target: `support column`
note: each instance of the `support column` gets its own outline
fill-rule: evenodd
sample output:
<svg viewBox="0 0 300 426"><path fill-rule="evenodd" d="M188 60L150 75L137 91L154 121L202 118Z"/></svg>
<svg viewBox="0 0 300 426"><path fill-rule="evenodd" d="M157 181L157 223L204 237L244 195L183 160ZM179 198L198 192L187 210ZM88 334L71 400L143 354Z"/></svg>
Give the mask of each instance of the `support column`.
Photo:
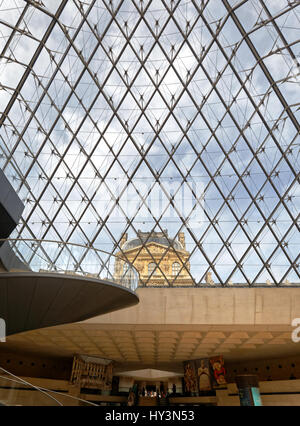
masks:
<svg viewBox="0 0 300 426"><path fill-rule="evenodd" d="M240 375L236 377L236 383L238 388L241 406L260 406L262 405L259 388L258 377L255 375Z"/></svg>

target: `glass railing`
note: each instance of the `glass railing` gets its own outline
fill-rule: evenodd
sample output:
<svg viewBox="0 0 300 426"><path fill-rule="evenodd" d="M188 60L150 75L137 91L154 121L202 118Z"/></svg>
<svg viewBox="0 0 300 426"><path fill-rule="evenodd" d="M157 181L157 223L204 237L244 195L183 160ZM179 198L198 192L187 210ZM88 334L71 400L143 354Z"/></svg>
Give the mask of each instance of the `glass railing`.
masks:
<svg viewBox="0 0 300 426"><path fill-rule="evenodd" d="M11 256L7 256L10 260L7 270L12 271L28 270L41 273L57 273L76 276L83 276L89 278L103 280L125 287L133 291L138 287L139 279L139 273L129 262L120 257L107 252L83 245L74 243L67 243L59 241L28 239L10 239L0 240L0 258L5 268L5 261L4 257L1 259L1 252L7 248L17 257L14 262Z"/></svg>

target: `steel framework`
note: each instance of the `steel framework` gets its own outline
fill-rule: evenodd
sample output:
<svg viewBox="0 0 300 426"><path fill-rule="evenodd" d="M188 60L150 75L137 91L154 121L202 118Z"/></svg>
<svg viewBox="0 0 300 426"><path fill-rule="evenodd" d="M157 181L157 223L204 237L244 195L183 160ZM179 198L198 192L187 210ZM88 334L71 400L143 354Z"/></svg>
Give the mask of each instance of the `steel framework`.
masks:
<svg viewBox="0 0 300 426"><path fill-rule="evenodd" d="M173 238L184 231L189 258L185 261L177 254L181 270L189 261L191 285L203 285L207 272L211 271L215 285L283 285L299 283L299 232L300 180L299 175L300 57L300 1L280 0L92 0L0 0L0 165L26 204L22 221L13 237L21 238L48 239L82 244L112 252L122 252L121 239L125 231L134 239L139 228L164 232L171 246ZM145 240L140 249L145 248L170 286L176 285L176 278L169 280L160 265L168 251L167 247L159 260L152 255Z"/></svg>

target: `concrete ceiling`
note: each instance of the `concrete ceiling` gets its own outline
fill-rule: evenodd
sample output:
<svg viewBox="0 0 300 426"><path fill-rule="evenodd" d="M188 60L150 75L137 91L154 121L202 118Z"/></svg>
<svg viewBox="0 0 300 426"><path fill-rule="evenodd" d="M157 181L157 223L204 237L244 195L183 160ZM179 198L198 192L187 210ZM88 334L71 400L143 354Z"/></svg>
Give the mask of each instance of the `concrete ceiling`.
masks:
<svg viewBox="0 0 300 426"><path fill-rule="evenodd" d="M19 334L8 338L7 343L3 345L3 349L19 351L51 356L71 357L75 354L84 354L111 359L117 362L120 370L132 367L136 369L144 366L176 369L185 360L223 354L227 361L234 361L270 357L276 357L300 354L300 345L291 342L291 331L288 327L276 325L266 327L262 326L218 326L154 325L117 325L77 323L42 329Z"/></svg>
<svg viewBox="0 0 300 426"><path fill-rule="evenodd" d="M114 360L119 371L124 371L151 368L182 372L182 361L215 355L223 354L226 361L233 361L282 357L300 354L300 344L292 343L291 334L294 329L291 325L291 318L300 317L299 294L299 288L275 289L200 289L172 289L140 288L138 292L140 303L133 307L101 316L79 323L69 324L27 332L9 337L4 347L11 350L64 357L71 357L75 354L93 355Z"/></svg>

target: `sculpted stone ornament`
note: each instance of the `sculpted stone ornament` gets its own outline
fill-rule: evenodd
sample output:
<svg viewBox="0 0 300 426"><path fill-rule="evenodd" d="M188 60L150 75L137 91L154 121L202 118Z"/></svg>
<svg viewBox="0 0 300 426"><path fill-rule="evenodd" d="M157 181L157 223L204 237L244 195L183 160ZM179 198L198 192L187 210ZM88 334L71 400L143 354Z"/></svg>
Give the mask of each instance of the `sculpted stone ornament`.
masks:
<svg viewBox="0 0 300 426"><path fill-rule="evenodd" d="M206 284L213 285L214 285L214 282L212 278L212 272L210 271L208 271L205 276L205 280Z"/></svg>
<svg viewBox="0 0 300 426"><path fill-rule="evenodd" d="M144 266L142 263L136 263L138 264L134 264L134 267L140 272L143 270Z"/></svg>

